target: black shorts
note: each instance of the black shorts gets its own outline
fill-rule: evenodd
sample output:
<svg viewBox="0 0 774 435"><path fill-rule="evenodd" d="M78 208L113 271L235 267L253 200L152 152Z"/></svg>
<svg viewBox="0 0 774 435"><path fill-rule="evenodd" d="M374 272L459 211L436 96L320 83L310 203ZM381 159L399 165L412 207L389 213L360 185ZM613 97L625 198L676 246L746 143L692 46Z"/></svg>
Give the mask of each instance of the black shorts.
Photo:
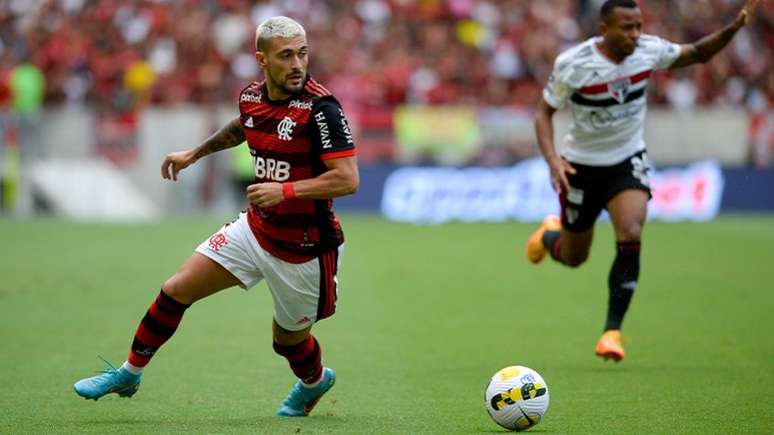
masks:
<svg viewBox="0 0 774 435"><path fill-rule="evenodd" d="M578 173L572 175L568 174L568 180L571 187L569 192L564 192L560 195L561 211L561 217L563 228L573 232L583 232L592 227L602 211L613 197L624 190L635 189L646 191L651 196L648 173L650 168L645 151L640 151L620 163L610 166L591 166L571 163Z"/></svg>

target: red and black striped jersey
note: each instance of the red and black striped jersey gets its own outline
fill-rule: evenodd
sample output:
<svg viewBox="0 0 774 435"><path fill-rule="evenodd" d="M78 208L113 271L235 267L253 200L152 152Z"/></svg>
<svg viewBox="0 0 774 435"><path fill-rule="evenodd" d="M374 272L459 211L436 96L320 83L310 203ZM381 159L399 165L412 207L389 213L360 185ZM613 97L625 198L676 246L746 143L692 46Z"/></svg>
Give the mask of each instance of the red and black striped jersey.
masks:
<svg viewBox="0 0 774 435"><path fill-rule="evenodd" d="M340 105L330 92L308 75L303 90L286 100L276 101L269 100L265 82L254 82L242 90L239 97L240 118L254 162L256 182L290 182L317 177L327 170L323 160L355 156L355 149L350 129ZM299 263L311 260L343 243L343 234L338 220L332 210L332 200L305 200L296 198L283 201L276 206L268 209L251 206L248 210L248 221L253 233L262 247L274 256L292 263Z"/></svg>

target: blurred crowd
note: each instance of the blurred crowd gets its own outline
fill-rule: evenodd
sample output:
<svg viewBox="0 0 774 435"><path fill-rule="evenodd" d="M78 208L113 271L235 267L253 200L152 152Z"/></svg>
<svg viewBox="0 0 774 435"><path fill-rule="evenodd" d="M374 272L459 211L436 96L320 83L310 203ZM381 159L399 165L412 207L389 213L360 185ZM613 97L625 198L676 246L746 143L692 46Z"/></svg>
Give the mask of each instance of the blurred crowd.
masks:
<svg viewBox="0 0 774 435"><path fill-rule="evenodd" d="M277 1L195 0L0 0L0 106L11 104L10 87L25 85L29 92L26 104L88 102L104 113L126 114L129 125L133 111L147 103L170 105L187 102L205 105L232 101L242 87L259 75L253 56L255 26L267 17L281 14L293 17L305 24L312 52L310 71L338 96L347 109L367 112L371 108L389 108L405 103L533 107L560 51L596 33L600 0L297 0ZM733 44L705 66L658 74L651 91L651 103L685 110L700 107L732 105L745 108L756 116L764 116L759 125L770 125L774 96L774 29L774 8L770 1L761 7L751 25L738 35ZM646 18L646 31L677 42L692 42L734 20L743 0L639 0ZM19 81L15 70L20 64L32 67Z"/></svg>

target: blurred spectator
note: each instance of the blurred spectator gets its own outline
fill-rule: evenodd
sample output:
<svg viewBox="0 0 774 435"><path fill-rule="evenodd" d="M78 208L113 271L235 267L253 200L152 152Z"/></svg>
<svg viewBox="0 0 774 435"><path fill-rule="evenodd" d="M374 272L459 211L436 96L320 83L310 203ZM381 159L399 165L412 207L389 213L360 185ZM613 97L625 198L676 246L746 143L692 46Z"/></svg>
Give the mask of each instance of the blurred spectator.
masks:
<svg viewBox="0 0 774 435"><path fill-rule="evenodd" d="M32 208L31 182L27 168L37 160L44 158L44 147L42 142L39 123L40 119L40 109L45 92L46 82L44 75L40 69L31 63L24 61L11 69L8 83L10 91L10 97L11 129L15 131L18 149L18 159L21 166L20 171L21 176L18 180L19 199L14 211L22 215L28 213Z"/></svg>
<svg viewBox="0 0 774 435"><path fill-rule="evenodd" d="M538 98L558 52L596 33L601 0L280 0L246 2L235 0L32 0L28 1L0 1L0 48L9 54L2 61L16 64L27 55L43 72L48 81L44 99L49 103L86 101L124 116L147 103L160 104L233 102L240 89L258 73L253 56L255 26L270 15L284 14L301 20L313 40L311 72L341 98L357 127L359 118L384 119L372 112L390 111L399 104L455 104L533 107ZM772 70L774 3L763 3L753 24L742 31L733 44L709 63L683 72L657 74L651 94L652 104L688 110L698 106L750 105L752 96L762 94L770 102L772 87L764 86L766 73ZM646 19L646 31L679 42L691 42L732 20L743 0L639 0Z"/></svg>
<svg viewBox="0 0 774 435"><path fill-rule="evenodd" d="M750 138L751 142L751 164L756 167L766 167L774 165L774 112L772 103L771 101L766 110L756 113L753 117L751 124Z"/></svg>
<svg viewBox="0 0 774 435"><path fill-rule="evenodd" d="M11 138L10 119L11 91L10 82L11 68L0 62L0 214L9 208L11 199L9 194L12 189L11 172L12 151L10 149Z"/></svg>
<svg viewBox="0 0 774 435"><path fill-rule="evenodd" d="M376 83L347 90L353 102L366 105L394 105L408 102L443 103L450 101L490 104L528 104L522 93L533 94L542 87L557 52L595 33L600 0L546 0L540 1L496 0L307 0L246 2L231 0L130 0L42 0L0 2L0 19L5 25L0 40L12 54L12 63L28 53L51 81L46 94L47 101L110 99L121 86L137 82L122 81L123 74L134 65L151 65L137 81L156 75L149 97L156 103L192 101L229 100L257 70L247 60L252 60L254 27L269 15L286 14L300 19L319 46L314 47L312 69L325 83L370 79ZM697 105L734 103L743 98L748 86L772 67L770 56L756 55L774 44L770 29L773 16L771 5L762 8L756 24L744 32L729 50L691 76L662 80L655 101L659 105L687 98ZM733 19L741 1L691 1L641 0L649 31L679 42L691 41Z"/></svg>
<svg viewBox="0 0 774 435"><path fill-rule="evenodd" d="M29 63L24 63L13 68L10 74L11 107L14 112L21 115L31 115L38 111L42 103L45 90L45 78L43 74L36 66Z"/></svg>

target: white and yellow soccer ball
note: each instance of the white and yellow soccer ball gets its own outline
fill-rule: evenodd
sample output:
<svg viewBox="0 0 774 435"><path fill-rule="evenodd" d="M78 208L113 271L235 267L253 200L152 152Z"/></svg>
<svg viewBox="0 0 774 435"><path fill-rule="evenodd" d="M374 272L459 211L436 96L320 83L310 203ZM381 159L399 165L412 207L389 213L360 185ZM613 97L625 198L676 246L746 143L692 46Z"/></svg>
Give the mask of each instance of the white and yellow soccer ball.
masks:
<svg viewBox="0 0 774 435"><path fill-rule="evenodd" d="M520 431L528 429L538 424L547 411L549 403L549 391L546 382L536 371L524 366L510 366L503 369L494 374L487 387L485 395L485 406L492 419L501 426L510 430Z"/></svg>

